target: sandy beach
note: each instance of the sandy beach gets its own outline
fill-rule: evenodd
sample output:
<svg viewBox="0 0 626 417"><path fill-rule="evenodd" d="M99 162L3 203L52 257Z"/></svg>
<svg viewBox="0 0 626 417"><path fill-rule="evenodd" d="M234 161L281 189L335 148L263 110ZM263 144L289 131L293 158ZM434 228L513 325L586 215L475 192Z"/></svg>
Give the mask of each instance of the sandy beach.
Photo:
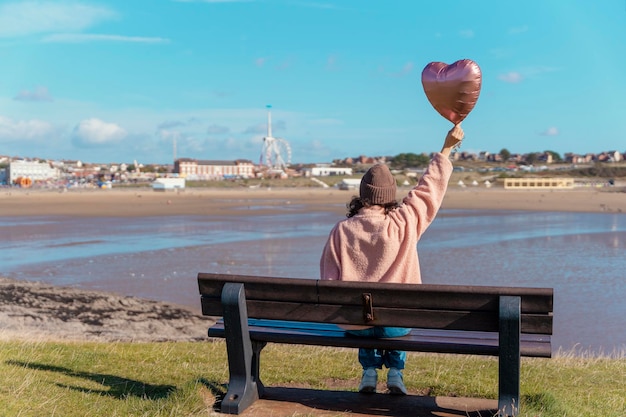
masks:
<svg viewBox="0 0 626 417"><path fill-rule="evenodd" d="M2 216L28 216L51 215L76 216L156 216L179 215L247 215L245 208L255 206L255 214L267 214L277 212L286 205L290 205L292 211L332 211L344 213L346 204L356 191L345 191L334 189L312 188L200 189L187 189L183 191L156 192L149 189L74 190L65 192L48 190L27 190L13 189L0 191L0 211ZM592 188L565 190L539 190L535 191L507 190L501 188L457 187L451 185L442 204L444 209L477 209L547 211L605 212L626 213L626 194L622 189ZM402 198L409 188L398 190L398 199Z"/></svg>
<svg viewBox="0 0 626 417"><path fill-rule="evenodd" d="M15 338L114 341L206 340L206 330L212 320L181 306L109 293L89 291L74 288L0 278L0 339ZM334 189L189 189L179 192L156 192L149 189L119 190L73 190L64 192L47 190L0 190L0 212L3 217L48 216L135 216L204 215L247 216L252 208L255 214L280 213L288 204L291 212L332 211L341 216L345 211L345 205L355 192ZM450 187L443 204L444 209L475 209L594 212L603 213L626 213L626 194L620 190L588 189L557 191L511 191L500 189ZM401 189L398 198L409 189Z"/></svg>

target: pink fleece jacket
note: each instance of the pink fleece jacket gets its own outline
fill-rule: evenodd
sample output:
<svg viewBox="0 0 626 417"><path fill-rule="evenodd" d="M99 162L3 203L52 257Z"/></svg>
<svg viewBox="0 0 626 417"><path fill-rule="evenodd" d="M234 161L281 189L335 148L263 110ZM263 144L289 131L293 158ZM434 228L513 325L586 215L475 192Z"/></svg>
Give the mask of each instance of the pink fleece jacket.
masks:
<svg viewBox="0 0 626 417"><path fill-rule="evenodd" d="M418 241L424 232L434 219L442 203L452 171L452 163L442 154L436 153L431 161L426 171L418 183L402 201L402 205L385 216L383 207L377 206L362 209L354 216L338 222L332 230L323 251L320 262L321 279L329 280L405 283L421 283L421 279L417 248Z"/></svg>

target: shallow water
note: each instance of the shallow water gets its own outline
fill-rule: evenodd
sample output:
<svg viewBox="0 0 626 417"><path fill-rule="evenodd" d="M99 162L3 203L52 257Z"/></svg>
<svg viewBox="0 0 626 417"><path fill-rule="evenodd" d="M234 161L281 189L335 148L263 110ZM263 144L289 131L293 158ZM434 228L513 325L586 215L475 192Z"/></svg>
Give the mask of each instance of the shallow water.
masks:
<svg viewBox="0 0 626 417"><path fill-rule="evenodd" d="M0 274L17 279L37 280L59 285L70 285L174 302L200 310L196 276L199 271L225 272L243 274L317 278L319 271L318 260L329 230L342 217L332 213L293 214L287 210L282 215L226 216L184 216L129 218L0 218ZM418 246L424 283L551 287L555 289L555 307L554 348L597 353L623 352L626 348L625 300L626 242L626 214L615 214L442 210Z"/></svg>

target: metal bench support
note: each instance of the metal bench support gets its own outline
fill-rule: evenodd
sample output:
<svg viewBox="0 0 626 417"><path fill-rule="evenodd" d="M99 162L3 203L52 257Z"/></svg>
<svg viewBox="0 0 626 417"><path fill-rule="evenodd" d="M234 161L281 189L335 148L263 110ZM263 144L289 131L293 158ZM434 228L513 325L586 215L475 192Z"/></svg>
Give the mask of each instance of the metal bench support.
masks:
<svg viewBox="0 0 626 417"><path fill-rule="evenodd" d="M228 390L221 404L221 412L229 414L239 414L248 407L262 395L263 386L259 378L259 355L266 343L256 342L252 343L249 336L248 319L244 287L242 283L226 283L223 288L222 295L223 316L230 376Z"/></svg>
<svg viewBox="0 0 626 417"><path fill-rule="evenodd" d="M499 416L517 416L519 409L520 385L520 365L521 361L520 350L521 324L521 297L517 296L500 296L499 317L499 395L498 406Z"/></svg>

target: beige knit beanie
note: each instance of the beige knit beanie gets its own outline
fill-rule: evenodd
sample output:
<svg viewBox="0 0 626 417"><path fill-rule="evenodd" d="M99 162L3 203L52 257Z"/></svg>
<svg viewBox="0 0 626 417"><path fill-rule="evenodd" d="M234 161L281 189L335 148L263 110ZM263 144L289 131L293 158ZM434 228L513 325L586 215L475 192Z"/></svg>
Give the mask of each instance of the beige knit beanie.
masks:
<svg viewBox="0 0 626 417"><path fill-rule="evenodd" d="M389 169L386 164L378 164L371 167L362 178L360 185L360 195L361 199L367 199L371 204L382 205L396 201L396 195L397 187L396 182Z"/></svg>

